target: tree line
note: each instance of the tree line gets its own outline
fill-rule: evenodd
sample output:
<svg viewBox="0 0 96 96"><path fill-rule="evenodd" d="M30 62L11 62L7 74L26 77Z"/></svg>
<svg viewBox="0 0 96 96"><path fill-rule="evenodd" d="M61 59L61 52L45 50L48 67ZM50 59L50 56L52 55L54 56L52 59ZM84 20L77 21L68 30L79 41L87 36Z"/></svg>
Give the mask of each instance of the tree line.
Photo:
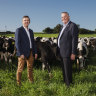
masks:
<svg viewBox="0 0 96 96"><path fill-rule="evenodd" d="M45 33L50 34L53 33L51 34L59 33L61 31L62 25L61 24L57 24L54 28L50 28L50 27L45 28L42 32ZM81 29L79 24L77 24L79 30L79 34L96 34L96 29L93 31L88 29L82 28ZM14 34L16 32L7 31L5 32L0 32L0 34L4 34L2 35L7 34Z"/></svg>
<svg viewBox="0 0 96 96"><path fill-rule="evenodd" d="M14 34L16 32L7 31L5 32L0 32L0 34L4 34L2 35L7 34Z"/></svg>
<svg viewBox="0 0 96 96"><path fill-rule="evenodd" d="M43 33L51 34L52 33L59 33L62 27L62 25L60 24L58 24L53 28L48 27L43 30ZM79 31L80 34L96 34L96 28L94 31L83 28L82 27L81 29L79 24L77 24Z"/></svg>

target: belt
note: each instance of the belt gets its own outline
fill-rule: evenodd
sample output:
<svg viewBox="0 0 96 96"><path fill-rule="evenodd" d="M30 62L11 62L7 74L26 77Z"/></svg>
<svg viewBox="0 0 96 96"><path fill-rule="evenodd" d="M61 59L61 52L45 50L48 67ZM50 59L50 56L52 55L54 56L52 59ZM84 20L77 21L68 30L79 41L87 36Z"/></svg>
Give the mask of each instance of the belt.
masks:
<svg viewBox="0 0 96 96"><path fill-rule="evenodd" d="M32 51L32 48L30 48L30 51Z"/></svg>

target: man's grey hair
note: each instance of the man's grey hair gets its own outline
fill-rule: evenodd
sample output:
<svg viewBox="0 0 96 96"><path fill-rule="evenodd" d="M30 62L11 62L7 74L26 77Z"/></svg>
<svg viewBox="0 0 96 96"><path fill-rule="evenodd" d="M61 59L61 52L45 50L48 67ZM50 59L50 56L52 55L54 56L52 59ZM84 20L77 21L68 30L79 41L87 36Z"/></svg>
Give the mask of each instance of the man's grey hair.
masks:
<svg viewBox="0 0 96 96"><path fill-rule="evenodd" d="M66 13L69 17L69 13L67 12L62 12L60 13Z"/></svg>

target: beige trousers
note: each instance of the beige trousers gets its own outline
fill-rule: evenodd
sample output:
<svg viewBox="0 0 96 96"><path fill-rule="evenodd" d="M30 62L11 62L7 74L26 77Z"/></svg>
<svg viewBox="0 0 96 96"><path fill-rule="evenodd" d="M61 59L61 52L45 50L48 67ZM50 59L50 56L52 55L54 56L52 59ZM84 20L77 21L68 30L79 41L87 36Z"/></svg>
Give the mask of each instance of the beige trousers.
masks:
<svg viewBox="0 0 96 96"><path fill-rule="evenodd" d="M28 78L30 82L34 82L33 77L33 68L34 58L32 54L32 51L30 51L30 55L28 59L27 58L23 59L20 57L18 57L18 65L16 79L17 77L17 84L21 85L19 84L21 84L21 79L22 73L24 66L26 60L27 66L27 68Z"/></svg>

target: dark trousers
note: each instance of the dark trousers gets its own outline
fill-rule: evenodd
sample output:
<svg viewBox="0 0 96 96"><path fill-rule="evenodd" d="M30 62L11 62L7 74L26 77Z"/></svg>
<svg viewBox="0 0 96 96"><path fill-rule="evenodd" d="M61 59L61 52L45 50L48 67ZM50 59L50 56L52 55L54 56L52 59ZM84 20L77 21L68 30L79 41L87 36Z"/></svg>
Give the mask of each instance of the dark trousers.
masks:
<svg viewBox="0 0 96 96"><path fill-rule="evenodd" d="M63 75L63 79L66 85L69 86L70 84L71 82L72 84L72 62L70 58L62 58L62 67Z"/></svg>

